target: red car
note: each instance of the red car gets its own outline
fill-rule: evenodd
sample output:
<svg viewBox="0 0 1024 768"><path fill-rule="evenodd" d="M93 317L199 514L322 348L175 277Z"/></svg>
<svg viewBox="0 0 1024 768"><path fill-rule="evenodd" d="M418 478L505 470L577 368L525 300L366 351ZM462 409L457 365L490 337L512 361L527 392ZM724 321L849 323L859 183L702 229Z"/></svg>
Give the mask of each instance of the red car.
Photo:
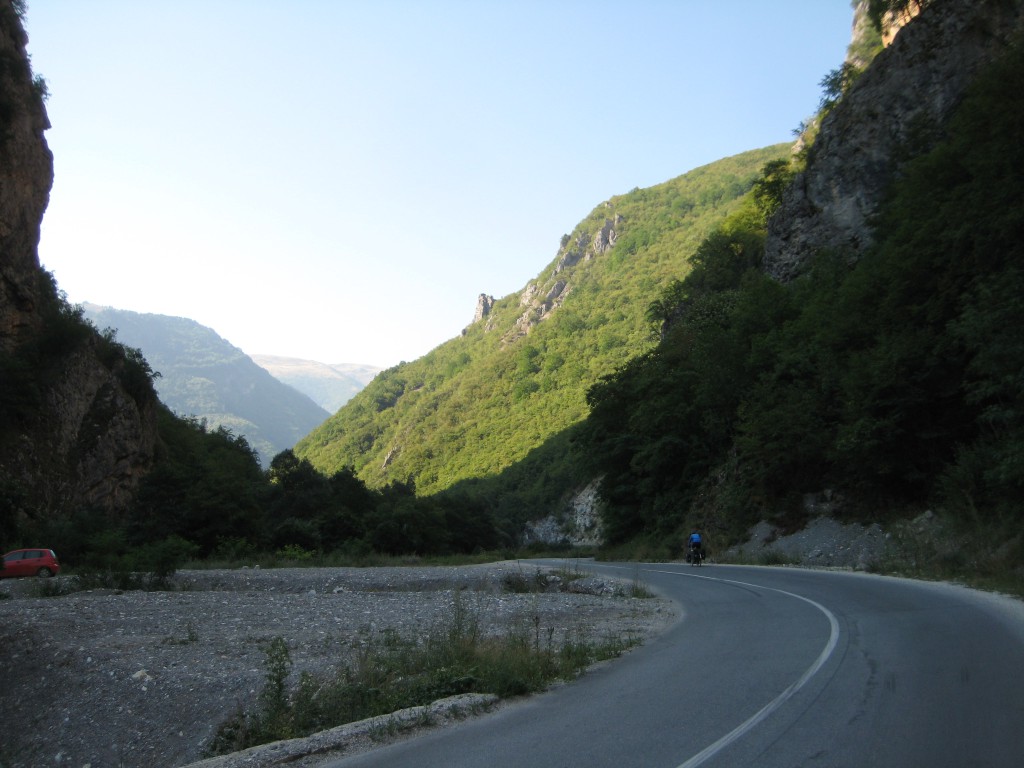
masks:
<svg viewBox="0 0 1024 768"><path fill-rule="evenodd" d="M60 566L56 554L50 549L20 549L3 555L3 567L0 571L0 578L30 576L49 577L57 575L60 571Z"/></svg>

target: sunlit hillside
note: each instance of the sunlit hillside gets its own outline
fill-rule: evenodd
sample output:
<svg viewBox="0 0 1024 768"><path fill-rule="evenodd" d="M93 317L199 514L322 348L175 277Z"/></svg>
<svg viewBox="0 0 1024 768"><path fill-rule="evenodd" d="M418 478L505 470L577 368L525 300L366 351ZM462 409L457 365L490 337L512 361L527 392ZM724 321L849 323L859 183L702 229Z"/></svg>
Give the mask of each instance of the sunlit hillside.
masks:
<svg viewBox="0 0 1024 768"><path fill-rule="evenodd" d="M687 273L689 258L703 238L734 209L767 162L788 155L789 145L779 145L724 159L649 189L637 189L601 203L562 240L555 258L520 292L496 300L489 315L420 359L383 372L338 413L296 445L296 453L328 474L350 465L371 486L413 481L419 493L438 491L464 479L490 476L508 467L549 438L586 417L585 393L589 386L656 343L655 327L645 317L648 306L669 281Z"/></svg>

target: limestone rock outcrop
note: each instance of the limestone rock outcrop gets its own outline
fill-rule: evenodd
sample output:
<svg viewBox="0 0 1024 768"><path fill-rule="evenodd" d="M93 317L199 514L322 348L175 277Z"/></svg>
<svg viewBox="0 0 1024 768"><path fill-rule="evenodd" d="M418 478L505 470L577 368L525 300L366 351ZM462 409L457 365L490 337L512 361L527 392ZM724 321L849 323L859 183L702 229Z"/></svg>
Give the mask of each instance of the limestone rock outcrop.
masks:
<svg viewBox="0 0 1024 768"><path fill-rule="evenodd" d="M494 304L494 297L486 294L479 294L472 323L476 323L489 316Z"/></svg>
<svg viewBox="0 0 1024 768"><path fill-rule="evenodd" d="M617 213L613 218L605 218L600 227L594 231L580 230L573 239L567 235L562 238L553 269L541 282L532 282L521 292L519 303L523 310L516 322L513 332L506 335L505 340L512 341L528 334L530 330L557 310L573 290L575 269L578 265L586 263L610 251L617 239L617 228L623 220ZM611 207L611 202L605 202L606 207Z"/></svg>
<svg viewBox="0 0 1024 768"><path fill-rule="evenodd" d="M602 545L603 537L600 516L601 499L599 492L601 477L594 479L572 496L559 514L552 514L540 520L528 523L524 532L523 543L528 544L537 542L553 546L593 547Z"/></svg>
<svg viewBox="0 0 1024 768"><path fill-rule="evenodd" d="M823 120L818 136L809 153L807 167L787 190L781 206L769 222L764 261L766 272L783 282L798 276L816 252L827 249L853 262L873 243L872 218L904 161L931 149L976 72L1000 53L1022 29L1022 3L1014 0L935 0L903 28Z"/></svg>

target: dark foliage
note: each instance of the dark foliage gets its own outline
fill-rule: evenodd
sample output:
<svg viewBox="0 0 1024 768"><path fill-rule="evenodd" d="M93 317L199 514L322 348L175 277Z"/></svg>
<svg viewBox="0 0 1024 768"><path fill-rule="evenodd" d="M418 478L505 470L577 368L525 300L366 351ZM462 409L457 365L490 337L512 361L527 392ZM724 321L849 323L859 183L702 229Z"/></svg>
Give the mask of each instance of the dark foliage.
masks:
<svg viewBox="0 0 1024 768"><path fill-rule="evenodd" d="M129 532L134 543L178 535L196 544L204 555L212 552L221 540L238 536L261 543L266 534L266 515L260 503L260 494L263 478L255 455L245 440L222 428L208 432L204 423L180 419L164 408L160 417L160 434L163 450L156 467L145 479L132 510Z"/></svg>
<svg viewBox="0 0 1024 768"><path fill-rule="evenodd" d="M123 516L94 509L69 509L43 520L18 514L29 506L23 489L0 464L0 522L4 547L23 541L44 541L59 552L66 563L100 573L129 575L140 570L152 575L151 584L158 584L187 557L234 557L275 550L309 553L341 550L353 553L428 554L468 553L494 547L500 539L490 514L478 501L455 494L445 498L417 498L411 485L395 484L373 492L346 466L327 477L289 450L277 455L266 472L261 470L257 454L247 440L224 427L209 429L205 420L183 419L161 405L158 411L159 449L154 469L145 477L130 509ZM0 446L11 441L37 410L61 371L65 357L88 344L100 362L116 374L124 388L141 405L156 401L153 370L140 351L119 343L113 331L100 332L84 317L81 307L70 306L49 273L40 272L40 331L10 352L0 355Z"/></svg>
<svg viewBox="0 0 1024 768"><path fill-rule="evenodd" d="M376 491L368 489L349 466L327 477L288 449L275 457L266 473L260 470L257 457L245 440L222 428L209 432L201 422L183 421L166 413L162 426L167 450L156 470L145 480L128 534L132 543L177 536L195 545L198 556L234 556L270 551L311 554L336 552L432 555L470 552L492 548L498 539L491 517L473 501L448 498L417 497L411 485L395 483Z"/></svg>
<svg viewBox="0 0 1024 768"><path fill-rule="evenodd" d="M879 511L892 504L941 503L960 516L1018 525L1024 484L1024 349L1019 329L1024 316L1023 191L1019 178L1024 165L1024 55L1017 49L976 84L936 149L907 164L877 223L878 245L853 267L824 253L802 279L783 287L756 270L761 229L741 212L705 240L694 257L694 272L674 285L648 319L672 318L657 349L601 381L587 394L591 412L586 429L595 470L603 473L610 543L679 530L683 523L734 531L771 509L789 514L794 496L833 487ZM771 189L769 166L759 190Z"/></svg>

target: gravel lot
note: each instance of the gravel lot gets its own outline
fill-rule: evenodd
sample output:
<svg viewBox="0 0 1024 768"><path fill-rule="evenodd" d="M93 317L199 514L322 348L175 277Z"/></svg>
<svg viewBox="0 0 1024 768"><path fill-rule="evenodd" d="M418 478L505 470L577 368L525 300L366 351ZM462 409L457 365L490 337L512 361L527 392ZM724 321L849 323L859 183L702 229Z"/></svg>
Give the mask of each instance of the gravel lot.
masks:
<svg viewBox="0 0 1024 768"><path fill-rule="evenodd" d="M457 597L476 614L484 627L497 633L517 622L561 632L588 628L599 638L611 633L650 636L676 617L674 605L661 599L637 599L624 595L630 585L594 579L581 581L583 592L554 591L518 595L503 588L507 576L532 576L537 568L508 562L464 567L257 569L178 572L175 591L157 592L98 590L46 598L37 597L39 584L34 579L0 580L0 613L0 768L67 766L81 768L181 766L200 760L219 724L240 708L251 708L264 684L265 644L279 635L289 644L295 680L302 671L324 676L341 666L360 645L385 629L409 638L442 621Z"/></svg>

